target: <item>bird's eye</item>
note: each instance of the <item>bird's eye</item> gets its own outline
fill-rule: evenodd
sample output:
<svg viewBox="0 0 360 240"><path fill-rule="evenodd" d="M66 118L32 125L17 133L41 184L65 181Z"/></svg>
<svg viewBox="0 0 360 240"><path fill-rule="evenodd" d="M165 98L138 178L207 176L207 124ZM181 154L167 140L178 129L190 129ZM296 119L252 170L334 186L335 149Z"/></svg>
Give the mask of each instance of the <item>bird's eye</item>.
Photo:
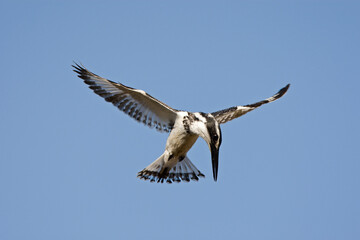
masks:
<svg viewBox="0 0 360 240"><path fill-rule="evenodd" d="M215 134L213 137L213 138L216 142L218 139L218 135Z"/></svg>

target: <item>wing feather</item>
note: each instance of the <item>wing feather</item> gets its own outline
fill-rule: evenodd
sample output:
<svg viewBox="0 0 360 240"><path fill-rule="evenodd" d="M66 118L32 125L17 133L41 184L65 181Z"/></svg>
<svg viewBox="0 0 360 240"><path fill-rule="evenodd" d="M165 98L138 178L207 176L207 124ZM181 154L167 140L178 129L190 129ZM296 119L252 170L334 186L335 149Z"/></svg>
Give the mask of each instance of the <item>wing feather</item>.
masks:
<svg viewBox="0 0 360 240"><path fill-rule="evenodd" d="M79 78L83 79L84 83L88 84L90 89L91 89L97 94L102 97L108 102L110 102L120 110L136 120L150 127L154 127L161 132L169 132L172 128L177 116L178 111L170 107L164 103L156 99L142 90L135 89L109 80L101 77L91 72L84 67L76 63L71 66L75 69L73 71L77 73Z"/></svg>
<svg viewBox="0 0 360 240"><path fill-rule="evenodd" d="M218 122L220 124L222 124L232 120L241 116L263 105L264 104L272 102L278 99L284 95L287 91L290 85L290 83L283 88L279 90L276 94L271 97L261 101L255 103L242 106L231 107L226 109L215 112L212 113L212 114Z"/></svg>

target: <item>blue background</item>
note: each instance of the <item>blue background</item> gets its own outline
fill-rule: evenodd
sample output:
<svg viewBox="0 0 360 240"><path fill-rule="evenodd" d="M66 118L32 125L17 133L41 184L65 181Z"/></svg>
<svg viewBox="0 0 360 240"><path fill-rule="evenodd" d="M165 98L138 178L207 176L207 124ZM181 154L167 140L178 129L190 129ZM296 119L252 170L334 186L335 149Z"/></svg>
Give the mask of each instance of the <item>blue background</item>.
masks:
<svg viewBox="0 0 360 240"><path fill-rule="evenodd" d="M67 1L0 1L1 44L0 149L0 240L35 239L196 239L360 239L360 147L359 143L360 9L359 1ZM154 184L138 180L135 175L163 152L167 136L139 124L90 91L71 69L72 60L82 62L87 68L103 77L143 90L177 109L210 112L237 105L252 103L270 96L288 83L292 86L283 98L222 126L223 142L220 151L219 182L212 181L210 153L205 142L201 138L189 152L189 158L207 177L196 183Z"/></svg>

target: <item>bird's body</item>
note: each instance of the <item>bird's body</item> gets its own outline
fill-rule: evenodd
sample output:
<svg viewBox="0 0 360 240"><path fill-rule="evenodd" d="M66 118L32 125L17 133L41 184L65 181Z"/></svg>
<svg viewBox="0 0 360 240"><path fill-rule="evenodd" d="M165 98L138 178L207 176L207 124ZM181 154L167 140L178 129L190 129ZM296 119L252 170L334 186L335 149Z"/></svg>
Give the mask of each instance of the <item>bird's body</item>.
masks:
<svg viewBox="0 0 360 240"><path fill-rule="evenodd" d="M211 154L214 180L217 180L219 148L222 140L220 124L224 123L240 116L262 105L273 101L283 96L289 87L288 85L282 89L275 95L265 100L249 105L233 107L212 113L190 112L176 110L159 101L143 91L131 88L121 84L100 77L92 73L80 65L74 65L75 71L94 92L107 100L106 101L111 102L122 111L138 121L150 127L154 127L159 131L171 132L167 140L164 153L150 165L138 173L138 177L145 180L170 183L174 181L178 182L182 181L198 180L198 178L204 176L187 157L187 153L191 148L199 137L202 137L208 144Z"/></svg>
<svg viewBox="0 0 360 240"><path fill-rule="evenodd" d="M189 113L185 112L179 112L173 128L169 135L169 136L166 143L166 147L165 151L176 156L184 156L190 149L196 141L198 139L198 135L195 134L190 132L190 129L188 129L188 125L184 124L186 120L187 121Z"/></svg>

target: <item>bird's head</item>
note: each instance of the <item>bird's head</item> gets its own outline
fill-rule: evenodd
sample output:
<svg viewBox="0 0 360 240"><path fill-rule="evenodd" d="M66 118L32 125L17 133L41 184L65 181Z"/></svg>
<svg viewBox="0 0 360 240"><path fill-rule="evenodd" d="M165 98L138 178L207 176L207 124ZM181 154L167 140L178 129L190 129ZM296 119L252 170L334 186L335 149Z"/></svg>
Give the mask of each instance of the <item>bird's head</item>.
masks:
<svg viewBox="0 0 360 240"><path fill-rule="evenodd" d="M214 117L210 114L198 113L202 116L200 118L199 116L200 122L198 129L197 127L197 132L199 135L201 137L206 141L211 152L212 165L213 171L213 177L215 181L217 181L218 167L219 150L221 143L222 139L220 126L219 124Z"/></svg>

